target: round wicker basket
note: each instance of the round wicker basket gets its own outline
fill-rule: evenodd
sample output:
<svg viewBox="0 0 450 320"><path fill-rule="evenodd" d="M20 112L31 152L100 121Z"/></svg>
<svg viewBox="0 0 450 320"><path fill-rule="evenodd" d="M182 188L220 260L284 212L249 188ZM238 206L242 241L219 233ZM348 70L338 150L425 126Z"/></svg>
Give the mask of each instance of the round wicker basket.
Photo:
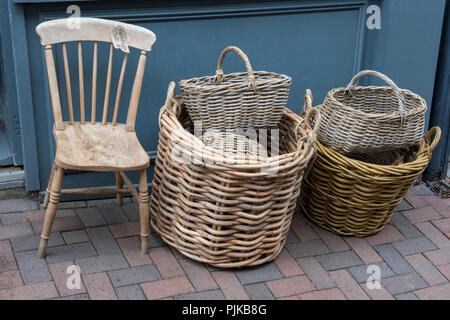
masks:
<svg viewBox="0 0 450 320"><path fill-rule="evenodd" d="M174 96L174 82L169 87L167 100L160 113L160 129L158 151L153 182L150 206L152 227L159 233L164 241L192 259L218 267L227 268L259 265L275 258L283 248L296 204L303 175L315 154L316 150L315 142L316 137L309 124L309 118L304 119L285 108L277 131L271 133L268 138L267 155L254 154L247 151L232 154L229 149L224 151L204 143L204 141L194 135L193 123L179 97ZM263 144L248 140L245 146L260 148ZM279 154L273 153L271 145L276 145L279 140ZM220 136L205 141L219 141L224 137ZM198 161L178 161L182 159L197 159ZM275 136L278 131L279 139L271 140Z"/></svg>
<svg viewBox="0 0 450 320"><path fill-rule="evenodd" d="M425 100L418 95L410 91L398 88L393 81L386 76L378 72L370 70L364 70L354 76L346 88L339 88L329 91L325 98L320 111L322 122L318 132L318 138L323 145L344 154L393 150L417 144L422 138L425 120L425 113L427 109ZM367 86L354 86L360 77L371 75L380 78L389 84L389 87Z"/></svg>
<svg viewBox="0 0 450 320"><path fill-rule="evenodd" d="M261 128L276 127L280 120L287 102L291 80L288 76L272 72L260 71L253 71L250 63L246 54L236 47L230 46L223 51L220 56L215 76L208 76L183 80L179 84L182 91L182 99L193 121L202 121L203 128L208 129L249 128ZM231 51L236 52L243 60L248 72L234 73L223 75L222 64L226 54Z"/></svg>
<svg viewBox="0 0 450 320"><path fill-rule="evenodd" d="M362 237L371 235L380 231L390 219L396 208L427 166L431 158L432 152L440 138L440 131L439 127L432 127L417 146L412 146L394 151L386 152L361 154L355 155L352 159L324 146L317 140L317 155L313 165L302 185L300 203L302 210L308 218L325 229L340 235ZM430 142L433 135L434 139Z"/></svg>

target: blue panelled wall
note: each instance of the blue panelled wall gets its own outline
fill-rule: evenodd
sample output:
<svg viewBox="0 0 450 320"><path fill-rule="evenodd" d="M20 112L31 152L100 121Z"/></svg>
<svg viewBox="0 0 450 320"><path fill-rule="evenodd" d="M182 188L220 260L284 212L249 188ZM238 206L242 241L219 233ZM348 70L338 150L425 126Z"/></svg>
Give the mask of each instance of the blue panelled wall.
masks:
<svg viewBox="0 0 450 320"><path fill-rule="evenodd" d="M445 171L448 167L450 150L450 63L450 1L447 1L441 41L441 46L436 77L435 88L430 120L430 125L437 125L441 127L442 133L441 143L437 147L434 152L433 157L427 169L428 178L433 178L441 173L445 176ZM446 174L449 175L450 171Z"/></svg>
<svg viewBox="0 0 450 320"><path fill-rule="evenodd" d="M34 29L39 22L68 16L66 10L69 5L79 5L82 16L118 20L146 27L156 33L157 39L148 60L136 127L138 137L152 158L156 155L159 110L164 101L169 81L214 74L219 54L228 45L238 46L247 53L255 70L268 70L289 75L293 78L288 105L296 112L300 112L306 87L311 88L317 104L321 103L327 91L335 87L345 86L354 74L360 69L374 69L386 73L401 87L415 91L426 99L428 106L432 107L446 0L399 0L359 1L352 0L330 1L321 0L299 1L149 1L111 1L5 0L0 3L1 35L5 69L6 104L12 114L17 114L20 130L18 135L20 160L25 167L27 190L45 190L55 150L52 134L52 117L43 52ZM103 186L114 185L114 174L71 172L64 178L64 187ZM366 28L367 7L374 4L381 8L381 29ZM243 64L236 56L230 55L225 60L224 73L244 70ZM100 64L98 105L102 107L106 67ZM59 77L63 77L61 52L57 51L55 55ZM90 79L91 61L85 63L85 78ZM123 102L129 95L129 87L124 87ZM63 109L65 105L65 88L61 87ZM379 83L373 79L365 79L363 83ZM149 182L152 176L152 168L149 168ZM75 98L79 88L73 87ZM430 107L426 118L429 125ZM87 47L85 57L91 56ZM101 48L100 53L106 54L105 48ZM91 101L88 93L85 101ZM74 65L71 74L76 74ZM130 63L136 62L132 56ZM119 68L120 58L115 68ZM73 53L69 47L69 56Z"/></svg>

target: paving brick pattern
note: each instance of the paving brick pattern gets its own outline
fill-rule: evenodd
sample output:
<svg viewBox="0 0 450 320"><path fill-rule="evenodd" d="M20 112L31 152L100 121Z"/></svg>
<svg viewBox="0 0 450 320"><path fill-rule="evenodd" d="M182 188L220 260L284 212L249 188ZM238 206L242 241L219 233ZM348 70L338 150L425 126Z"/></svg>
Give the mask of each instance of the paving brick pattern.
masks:
<svg viewBox="0 0 450 320"><path fill-rule="evenodd" d="M330 300L359 299L385 300L450 299L450 201L437 198L423 184L413 188L398 208L388 225L378 234L364 238L340 237L313 224L299 212L295 212L285 247L274 261L255 267L240 269L222 270L191 260L165 244L154 231L149 236L150 254L140 253L140 230L138 204L126 197L123 207L117 206L114 199L60 203L45 260L35 258L45 211L29 201L15 200L0 201L0 299L131 300L158 299L197 300L247 299L258 300ZM75 264L80 267L82 277L78 287L69 289L70 266ZM380 269L380 289L369 289L369 279L374 271L367 268L374 265Z"/></svg>

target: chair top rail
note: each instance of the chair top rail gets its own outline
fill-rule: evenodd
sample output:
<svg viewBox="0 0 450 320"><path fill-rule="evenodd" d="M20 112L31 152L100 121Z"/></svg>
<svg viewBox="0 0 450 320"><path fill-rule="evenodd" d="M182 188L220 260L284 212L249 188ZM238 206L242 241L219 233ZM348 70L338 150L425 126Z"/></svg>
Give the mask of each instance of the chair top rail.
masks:
<svg viewBox="0 0 450 320"><path fill-rule="evenodd" d="M95 18L66 18L48 21L41 23L36 27L36 33L40 36L42 46L51 45L64 42L79 41L93 41L112 42L111 35L113 29L117 27L122 27L126 31L129 46L145 51L150 51L156 39L156 35L151 31L145 28L117 21Z"/></svg>

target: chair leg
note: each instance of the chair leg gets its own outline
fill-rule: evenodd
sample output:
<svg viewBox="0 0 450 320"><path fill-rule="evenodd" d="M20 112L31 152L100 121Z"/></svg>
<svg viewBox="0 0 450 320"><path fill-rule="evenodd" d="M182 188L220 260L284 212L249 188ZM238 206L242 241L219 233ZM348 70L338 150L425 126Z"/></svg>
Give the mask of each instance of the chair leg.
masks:
<svg viewBox="0 0 450 320"><path fill-rule="evenodd" d="M49 179L43 204L43 208L47 208L49 200L50 192L53 179L55 170L56 168L55 164L53 164L51 170L50 178Z"/></svg>
<svg viewBox="0 0 450 320"><path fill-rule="evenodd" d="M148 185L147 180L146 169L142 169L140 172L139 196L139 207L141 230L141 251L144 253L148 253L149 249L148 248L148 239L150 230L149 223L148 195Z"/></svg>
<svg viewBox="0 0 450 320"><path fill-rule="evenodd" d="M64 173L64 169L55 165L55 175L51 184L51 189L49 197L49 203L46 211L43 228L41 236L40 243L37 255L38 258L44 258L49 237L56 213L61 191L62 187L62 182Z"/></svg>
<svg viewBox="0 0 450 320"><path fill-rule="evenodd" d="M123 179L119 172L117 172L115 173L116 181L116 189L122 189L123 187ZM123 194L119 193L117 193L117 205L122 206L123 204Z"/></svg>

